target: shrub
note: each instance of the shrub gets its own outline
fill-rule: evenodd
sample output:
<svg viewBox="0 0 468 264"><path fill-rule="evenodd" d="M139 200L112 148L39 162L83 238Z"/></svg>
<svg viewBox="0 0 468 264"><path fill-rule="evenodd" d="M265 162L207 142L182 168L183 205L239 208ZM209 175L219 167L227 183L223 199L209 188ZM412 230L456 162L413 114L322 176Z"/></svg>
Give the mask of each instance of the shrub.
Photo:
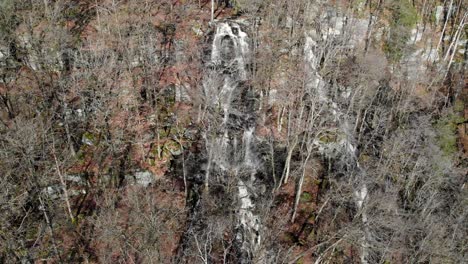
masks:
<svg viewBox="0 0 468 264"><path fill-rule="evenodd" d="M436 122L435 127L437 134L438 144L441 149L446 156L450 156L454 155L457 151L457 137L456 132L457 128L457 124L464 121L462 116L457 115L452 113L445 116L443 116Z"/></svg>

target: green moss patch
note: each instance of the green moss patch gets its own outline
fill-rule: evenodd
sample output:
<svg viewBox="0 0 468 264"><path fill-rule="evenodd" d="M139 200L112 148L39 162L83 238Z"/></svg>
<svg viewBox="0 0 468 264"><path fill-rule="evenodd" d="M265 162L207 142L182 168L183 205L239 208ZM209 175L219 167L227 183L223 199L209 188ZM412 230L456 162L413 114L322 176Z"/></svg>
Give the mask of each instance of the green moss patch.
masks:
<svg viewBox="0 0 468 264"><path fill-rule="evenodd" d="M303 192L301 195L300 200L302 202L311 202L313 198L311 194L307 192Z"/></svg>

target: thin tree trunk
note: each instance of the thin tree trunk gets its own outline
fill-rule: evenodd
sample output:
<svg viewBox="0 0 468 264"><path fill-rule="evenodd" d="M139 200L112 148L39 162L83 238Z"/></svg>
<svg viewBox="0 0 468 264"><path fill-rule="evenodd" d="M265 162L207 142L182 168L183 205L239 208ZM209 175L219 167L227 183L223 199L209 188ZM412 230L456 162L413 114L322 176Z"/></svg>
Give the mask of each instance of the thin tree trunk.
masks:
<svg viewBox="0 0 468 264"><path fill-rule="evenodd" d="M281 132L282 131L283 119L284 119L285 107L282 107L279 114L277 123L277 128L278 132Z"/></svg>
<svg viewBox="0 0 468 264"><path fill-rule="evenodd" d="M205 177L205 190L208 190L209 186L209 179L211 166L212 160L212 150L213 146L210 146L210 149L209 154L207 167Z"/></svg>
<svg viewBox="0 0 468 264"><path fill-rule="evenodd" d="M452 7L453 3L453 0L451 0L449 6L449 7L444 24L443 30L442 30L441 34L436 50L438 50L443 40L444 34L446 29L447 23L451 14Z"/></svg>
<svg viewBox="0 0 468 264"><path fill-rule="evenodd" d="M59 177L64 193L64 198L66 203L67 209L70 219L72 223L75 223L75 219L74 219L70 204L69 199L68 191L67 188L66 183L59 167L59 164L55 154L55 150L54 151L53 155L56 166L57 174L58 172ZM55 149L55 145L54 148Z"/></svg>
<svg viewBox="0 0 468 264"><path fill-rule="evenodd" d="M73 146L73 144L70 133L67 117L65 117L65 130L67 138L67 139L69 146L70 152L72 156L76 156L76 152Z"/></svg>
<svg viewBox="0 0 468 264"><path fill-rule="evenodd" d="M55 255L58 256L58 257L61 263L61 258L59 252L58 252L54 234L52 225L46 211L45 204L41 198L42 197L39 197L39 201L41 205L41 207L40 208L44 215L45 220L50 232L51 236L52 243Z"/></svg>
<svg viewBox="0 0 468 264"><path fill-rule="evenodd" d="M465 13L464 16L461 21L456 33L455 39L452 43L452 44L455 43L454 46L453 51L448 64L447 67L447 69L444 77L446 77L449 71L455 55L457 51L457 47L459 38L461 34L460 30L462 29L460 28L464 28L464 21L467 15L467 13ZM450 46L449 48L446 55L446 57L447 57L450 51ZM446 58L443 59L446 60Z"/></svg>
<svg viewBox="0 0 468 264"><path fill-rule="evenodd" d="M185 157L185 151L181 140L180 137L177 136L176 139L181 148L182 154L182 166L183 174L184 190L185 198L189 197L188 196L187 183L186 174Z"/></svg>
<svg viewBox="0 0 468 264"><path fill-rule="evenodd" d="M184 187L184 193L186 199L188 197L187 182L186 175L185 158L185 154L183 149L182 152L183 150L182 157L183 155L182 160L183 177Z"/></svg>
<svg viewBox="0 0 468 264"><path fill-rule="evenodd" d="M285 167L283 172L282 179L280 182L280 186L281 184L282 181L285 184L287 184L289 178L290 170L290 163L292 158L292 154L298 142L298 139L296 135L291 145L289 146L288 153L285 164Z"/></svg>
<svg viewBox="0 0 468 264"><path fill-rule="evenodd" d="M274 151L273 142L274 142L273 139L270 143L271 159L271 164L272 172L273 184L274 182L273 186L276 186L276 179L275 166L275 162L274 164L275 160Z"/></svg>
<svg viewBox="0 0 468 264"><path fill-rule="evenodd" d="M214 20L214 0L212 0L211 3L211 22L215 21Z"/></svg>
<svg viewBox="0 0 468 264"><path fill-rule="evenodd" d="M464 22L467 15L467 13L466 12L461 20L456 32L455 33L451 43L449 46L448 50L447 50L445 55L444 58L445 62L447 60L451 50L453 46L453 55L456 51L457 47L461 29L464 28Z"/></svg>
<svg viewBox="0 0 468 264"><path fill-rule="evenodd" d="M370 44L371 31L372 27L372 22L373 12L371 10L371 2L369 1L367 1L368 7L369 5L369 20L366 32L365 43L364 55L365 54L367 54L367 51Z"/></svg>
<svg viewBox="0 0 468 264"><path fill-rule="evenodd" d="M291 220L291 222L294 222L296 216L297 210L297 209L302 192L302 186L304 181L307 164L312 152L310 151L309 150L306 158L307 159L305 159L301 177L299 183L298 182L298 187L296 193L295 201L292 215Z"/></svg>

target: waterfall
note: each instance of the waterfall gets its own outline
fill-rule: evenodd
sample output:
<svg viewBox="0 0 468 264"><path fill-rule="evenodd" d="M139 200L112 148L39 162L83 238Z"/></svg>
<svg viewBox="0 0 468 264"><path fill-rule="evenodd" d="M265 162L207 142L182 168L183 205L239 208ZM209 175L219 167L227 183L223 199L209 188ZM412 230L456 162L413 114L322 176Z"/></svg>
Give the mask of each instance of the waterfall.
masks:
<svg viewBox="0 0 468 264"><path fill-rule="evenodd" d="M248 80L249 75L246 69L250 59L250 48L248 35L241 28L238 23L230 21L217 23L212 45L211 58L212 71L207 77L204 83L205 96L211 100L206 102L213 109L218 109L222 111L221 126L214 128L216 130L213 137L206 136L208 157L208 167L205 180L208 185L210 172L216 171L224 177L230 177L233 173L237 181L237 195L238 201L237 216L238 222L236 238L240 253L241 263L251 263L253 258L256 257L261 241L261 220L255 213L256 206L252 198L257 196L254 184L256 180L255 176L259 166L254 150L255 146L255 124L251 123L253 109L249 109L247 113L242 113L242 109L237 109L233 102L240 94L239 90L242 86L242 82ZM246 171L250 177L243 177ZM216 82L222 84L217 87ZM231 119L234 114L236 120ZM237 145L241 141L241 146Z"/></svg>
<svg viewBox="0 0 468 264"><path fill-rule="evenodd" d="M244 143L245 152L244 159L244 164L249 167L255 166L255 158L252 153L251 148L252 139L254 131L254 127L252 127L244 131L243 139Z"/></svg>
<svg viewBox="0 0 468 264"><path fill-rule="evenodd" d="M236 87L236 83L235 80L230 80L232 79L228 76L224 79L224 83L220 93L219 100L224 112L223 125L227 125L229 114L230 106L232 99L232 94Z"/></svg>
<svg viewBox="0 0 468 264"><path fill-rule="evenodd" d="M250 57L250 52L248 35L242 31L239 25L231 22L232 23L219 23L217 26L215 35L213 40L211 58L212 63L219 65L220 64L236 64L240 79L245 81L247 78L245 67Z"/></svg>
<svg viewBox="0 0 468 264"><path fill-rule="evenodd" d="M357 148L353 142L354 140L352 130L346 117L335 102L329 97L326 88L325 83L317 70L318 60L314 52L318 45L311 37L306 35L304 49L304 55L306 63L307 79L307 84L306 88L311 92L317 95L319 102L328 107L333 118L340 126L340 130L345 135L338 142L330 143L323 143L317 140L314 141L320 152L325 155L329 155L339 150L345 155L354 163L353 165L362 174L363 172L357 160ZM369 232L367 225L367 215L365 209L365 202L367 198L368 192L367 186L364 183L359 186L357 191L354 192L354 201L357 207L362 213L361 219L364 226L364 235L361 244L361 263L368 263L368 249L369 247L367 239Z"/></svg>

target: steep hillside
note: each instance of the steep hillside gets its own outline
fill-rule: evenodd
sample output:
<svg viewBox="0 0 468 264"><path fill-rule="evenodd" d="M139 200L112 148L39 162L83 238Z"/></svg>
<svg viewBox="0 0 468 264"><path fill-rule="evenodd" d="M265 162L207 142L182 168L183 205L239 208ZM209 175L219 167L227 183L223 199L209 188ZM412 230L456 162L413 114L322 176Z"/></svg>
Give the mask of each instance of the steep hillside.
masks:
<svg viewBox="0 0 468 264"><path fill-rule="evenodd" d="M431 1L413 0L248 0L168 0L26 1L0 0L0 185L0 263L464 263L468 235L467 222L468 127L467 42L468 5L462 0Z"/></svg>

